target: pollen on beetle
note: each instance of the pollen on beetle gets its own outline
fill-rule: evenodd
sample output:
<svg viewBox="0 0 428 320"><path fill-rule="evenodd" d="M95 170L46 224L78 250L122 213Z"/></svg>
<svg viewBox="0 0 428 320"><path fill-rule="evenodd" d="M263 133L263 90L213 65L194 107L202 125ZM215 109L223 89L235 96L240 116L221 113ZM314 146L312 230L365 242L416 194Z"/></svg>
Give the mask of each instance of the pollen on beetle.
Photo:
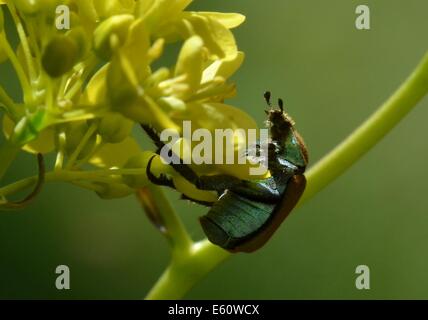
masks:
<svg viewBox="0 0 428 320"><path fill-rule="evenodd" d="M268 120L265 120L264 123L267 128L271 128L273 124L272 125L272 121Z"/></svg>

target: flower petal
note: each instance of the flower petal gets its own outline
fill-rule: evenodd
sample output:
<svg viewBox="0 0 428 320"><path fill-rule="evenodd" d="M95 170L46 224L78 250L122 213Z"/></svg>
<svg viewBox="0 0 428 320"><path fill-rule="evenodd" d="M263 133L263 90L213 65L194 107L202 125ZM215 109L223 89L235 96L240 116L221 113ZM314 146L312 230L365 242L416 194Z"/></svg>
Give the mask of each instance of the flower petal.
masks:
<svg viewBox="0 0 428 320"><path fill-rule="evenodd" d="M193 0L173 0L175 1L167 0L142 0L139 4L138 11L140 15L145 21L149 29L152 30L159 28L161 25L169 23L172 20L176 19L179 15Z"/></svg>
<svg viewBox="0 0 428 320"><path fill-rule="evenodd" d="M109 70L109 64L106 64L98 70L88 83L85 89L84 94L82 97L82 103L93 104L93 105L103 103L105 99L107 90L106 87L106 77Z"/></svg>
<svg viewBox="0 0 428 320"><path fill-rule="evenodd" d="M55 130L52 128L47 128L39 133L38 137L33 141L27 144L22 147L23 150L29 153L36 154L38 153L45 154L52 152L55 148ZM3 117L3 127L2 125L3 132L6 138L8 138L12 135L15 125L13 121L5 114Z"/></svg>
<svg viewBox="0 0 428 320"><path fill-rule="evenodd" d="M168 40L177 40L178 34L182 39L186 39L192 36L197 35L201 37L205 45L209 51L211 60L221 59L226 57L235 56L238 50L235 39L231 31L224 25L220 22L212 18L196 13L188 12L185 19L183 18L161 29L155 34L159 37L164 37Z"/></svg>
<svg viewBox="0 0 428 320"><path fill-rule="evenodd" d="M135 0L92 0L94 8L97 13L99 18L103 20L114 15L118 15L128 13L133 13L135 6Z"/></svg>
<svg viewBox="0 0 428 320"><path fill-rule="evenodd" d="M106 144L88 161L93 165L98 167L107 168L115 167L122 168L125 164L131 157L141 153L141 149L137 142L132 137L128 137L120 143L114 144Z"/></svg>
<svg viewBox="0 0 428 320"><path fill-rule="evenodd" d="M243 52L239 51L236 56L232 56L222 59L214 61L209 67L204 70L202 79L202 83L207 83L205 82L211 81L217 77L221 77L227 79L233 75L237 71L244 61L245 55Z"/></svg>
<svg viewBox="0 0 428 320"><path fill-rule="evenodd" d="M179 79L181 75L181 83L185 84L185 89L181 92L175 92L175 96L180 99L184 99L184 100L194 93L198 88L200 84L202 75L204 59L204 52L203 50L204 46L203 42L201 38L197 36L194 36L186 40L180 52L176 66L175 71L175 77Z"/></svg>
<svg viewBox="0 0 428 320"><path fill-rule="evenodd" d="M198 15L212 19L217 21L227 28L230 29L235 28L239 26L244 22L246 18L244 15L236 13L231 13L209 12L190 12L186 11L188 12L183 12L182 17L185 18L189 16L190 15Z"/></svg>

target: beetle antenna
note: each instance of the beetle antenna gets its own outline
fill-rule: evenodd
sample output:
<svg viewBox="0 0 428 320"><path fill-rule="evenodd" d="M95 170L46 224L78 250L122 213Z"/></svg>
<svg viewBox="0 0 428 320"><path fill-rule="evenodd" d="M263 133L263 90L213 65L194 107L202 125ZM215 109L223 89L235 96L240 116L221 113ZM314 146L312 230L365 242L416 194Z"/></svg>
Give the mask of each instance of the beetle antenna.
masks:
<svg viewBox="0 0 428 320"><path fill-rule="evenodd" d="M284 111L284 103L282 99L278 99L278 103L279 107L282 112Z"/></svg>
<svg viewBox="0 0 428 320"><path fill-rule="evenodd" d="M267 104L271 107L271 92L269 91L267 91L264 93L264 97Z"/></svg>

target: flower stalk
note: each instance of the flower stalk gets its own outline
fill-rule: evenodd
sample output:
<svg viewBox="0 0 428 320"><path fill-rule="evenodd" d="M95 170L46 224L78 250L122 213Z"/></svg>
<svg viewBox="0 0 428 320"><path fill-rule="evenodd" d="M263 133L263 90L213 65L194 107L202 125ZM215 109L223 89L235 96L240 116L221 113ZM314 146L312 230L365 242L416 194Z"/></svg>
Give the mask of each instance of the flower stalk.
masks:
<svg viewBox="0 0 428 320"><path fill-rule="evenodd" d="M356 162L374 146L398 124L428 93L428 53L426 53L417 67L398 89L389 98L383 105L347 138L317 163L307 172L306 176L309 182L301 201L303 203L311 198L338 177Z"/></svg>

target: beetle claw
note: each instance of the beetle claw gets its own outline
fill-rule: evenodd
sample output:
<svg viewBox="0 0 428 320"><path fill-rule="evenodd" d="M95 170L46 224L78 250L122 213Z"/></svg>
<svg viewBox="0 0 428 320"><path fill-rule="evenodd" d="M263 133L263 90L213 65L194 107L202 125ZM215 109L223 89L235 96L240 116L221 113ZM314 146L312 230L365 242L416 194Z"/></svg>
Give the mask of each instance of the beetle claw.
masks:
<svg viewBox="0 0 428 320"><path fill-rule="evenodd" d="M150 182L157 185L164 186L172 188L175 188L173 181L166 176L167 175L162 174L161 173L159 177L156 177L151 171L151 166L153 161L156 156L157 155L153 155L150 159L147 165L146 170L146 174Z"/></svg>

